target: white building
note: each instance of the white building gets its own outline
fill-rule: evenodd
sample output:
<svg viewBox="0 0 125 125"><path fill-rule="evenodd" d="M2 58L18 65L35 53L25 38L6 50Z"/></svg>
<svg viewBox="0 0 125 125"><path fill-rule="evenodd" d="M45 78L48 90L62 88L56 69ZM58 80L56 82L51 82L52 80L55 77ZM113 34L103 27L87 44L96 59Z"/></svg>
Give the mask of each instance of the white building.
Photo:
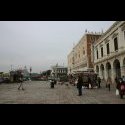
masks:
<svg viewBox="0 0 125 125"><path fill-rule="evenodd" d="M67 67L62 66L58 66L58 63L56 66L52 66L51 76L56 77L54 78L59 78L63 76L67 76Z"/></svg>
<svg viewBox="0 0 125 125"><path fill-rule="evenodd" d="M125 21L117 21L99 38L94 44L94 68L95 72L97 72L102 79L107 80L108 77L111 77L113 83L114 83L115 77L123 77L121 76L125 75Z"/></svg>

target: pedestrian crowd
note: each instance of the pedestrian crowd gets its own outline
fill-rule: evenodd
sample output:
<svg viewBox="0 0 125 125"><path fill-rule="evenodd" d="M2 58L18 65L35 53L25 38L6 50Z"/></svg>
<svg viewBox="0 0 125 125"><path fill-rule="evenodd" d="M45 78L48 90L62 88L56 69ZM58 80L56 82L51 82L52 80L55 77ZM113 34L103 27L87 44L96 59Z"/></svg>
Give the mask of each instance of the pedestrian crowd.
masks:
<svg viewBox="0 0 125 125"><path fill-rule="evenodd" d="M101 85L102 81L100 77L99 76L95 77L96 78L92 80L90 76L88 74L87 79L88 79L87 82L87 86L85 86L84 81L84 76L83 78L82 74L78 74L77 77L75 77L71 75L70 75L69 79L69 83L77 87L78 91L78 96L82 96L83 92L82 94L83 88L93 89L95 86L93 85L96 85L96 88L101 88ZM122 88L120 88L123 83L124 85L124 92L125 90L125 76L124 76L121 78L116 77L115 79L116 87L116 95L119 95L120 93L120 89ZM61 85L63 85L65 83L66 86L70 86L69 85L67 81L66 83L62 81L63 82L60 82L55 79L51 79L50 82L50 88L52 88L52 90L57 83ZM20 74L19 79L19 84L20 82L18 89L19 91L20 89L24 90L23 81L23 74ZM108 77L106 83L106 89L107 87L110 93L112 82L112 81L111 77ZM121 95L123 96L125 93L123 94Z"/></svg>

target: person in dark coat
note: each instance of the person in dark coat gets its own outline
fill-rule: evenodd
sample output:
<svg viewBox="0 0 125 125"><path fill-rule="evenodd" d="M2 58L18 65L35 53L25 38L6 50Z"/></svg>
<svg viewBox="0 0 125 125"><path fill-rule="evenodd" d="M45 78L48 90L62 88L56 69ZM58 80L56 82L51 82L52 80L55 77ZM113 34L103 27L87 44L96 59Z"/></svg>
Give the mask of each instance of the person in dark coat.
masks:
<svg viewBox="0 0 125 125"><path fill-rule="evenodd" d="M100 89L101 85L100 87L101 79L99 76L97 80L98 80L98 86Z"/></svg>
<svg viewBox="0 0 125 125"><path fill-rule="evenodd" d="M24 90L23 83L23 74L21 73L19 77L19 80L20 84L18 88L19 91L22 86L22 90Z"/></svg>
<svg viewBox="0 0 125 125"><path fill-rule="evenodd" d="M82 94L82 90L83 80L81 75L78 76L78 81L77 86L79 94L78 96L81 96Z"/></svg>
<svg viewBox="0 0 125 125"><path fill-rule="evenodd" d="M110 92L112 82L111 77L108 77L107 82L107 86Z"/></svg>
<svg viewBox="0 0 125 125"><path fill-rule="evenodd" d="M55 78L54 80L54 85L58 84L57 83L57 80Z"/></svg>
<svg viewBox="0 0 125 125"><path fill-rule="evenodd" d="M50 83L52 89L53 87L54 89L55 81L53 78Z"/></svg>

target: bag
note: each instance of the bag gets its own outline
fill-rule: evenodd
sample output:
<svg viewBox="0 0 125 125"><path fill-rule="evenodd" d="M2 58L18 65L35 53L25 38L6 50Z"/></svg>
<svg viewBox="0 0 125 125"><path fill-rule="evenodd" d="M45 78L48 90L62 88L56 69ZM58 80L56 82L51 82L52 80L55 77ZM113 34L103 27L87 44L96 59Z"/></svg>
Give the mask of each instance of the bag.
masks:
<svg viewBox="0 0 125 125"><path fill-rule="evenodd" d="M125 86L123 85L121 85L121 90L125 90Z"/></svg>
<svg viewBox="0 0 125 125"><path fill-rule="evenodd" d="M78 80L76 80L75 83L76 85L78 82Z"/></svg>
<svg viewBox="0 0 125 125"><path fill-rule="evenodd" d="M89 84L89 89L91 89L91 84Z"/></svg>
<svg viewBox="0 0 125 125"><path fill-rule="evenodd" d="M119 94L119 90L117 88L116 90L116 96L120 95Z"/></svg>

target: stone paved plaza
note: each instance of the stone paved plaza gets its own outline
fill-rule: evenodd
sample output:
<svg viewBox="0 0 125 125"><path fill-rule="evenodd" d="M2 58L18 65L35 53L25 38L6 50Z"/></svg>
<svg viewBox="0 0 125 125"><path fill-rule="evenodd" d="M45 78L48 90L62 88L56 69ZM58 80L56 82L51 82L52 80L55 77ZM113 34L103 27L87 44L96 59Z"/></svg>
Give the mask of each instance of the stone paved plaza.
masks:
<svg viewBox="0 0 125 125"><path fill-rule="evenodd" d="M25 91L17 89L19 85L18 83L8 84L1 84L0 87L0 104L125 104L125 96L124 99L120 99L120 97L115 95L115 89L111 89L111 92L109 92L107 88L103 87L99 89L83 89L83 96L79 97L78 94L77 88L71 85L67 87L66 85L56 85L54 89L50 89L50 84L49 82L39 81L30 81L24 83L24 85Z"/></svg>

